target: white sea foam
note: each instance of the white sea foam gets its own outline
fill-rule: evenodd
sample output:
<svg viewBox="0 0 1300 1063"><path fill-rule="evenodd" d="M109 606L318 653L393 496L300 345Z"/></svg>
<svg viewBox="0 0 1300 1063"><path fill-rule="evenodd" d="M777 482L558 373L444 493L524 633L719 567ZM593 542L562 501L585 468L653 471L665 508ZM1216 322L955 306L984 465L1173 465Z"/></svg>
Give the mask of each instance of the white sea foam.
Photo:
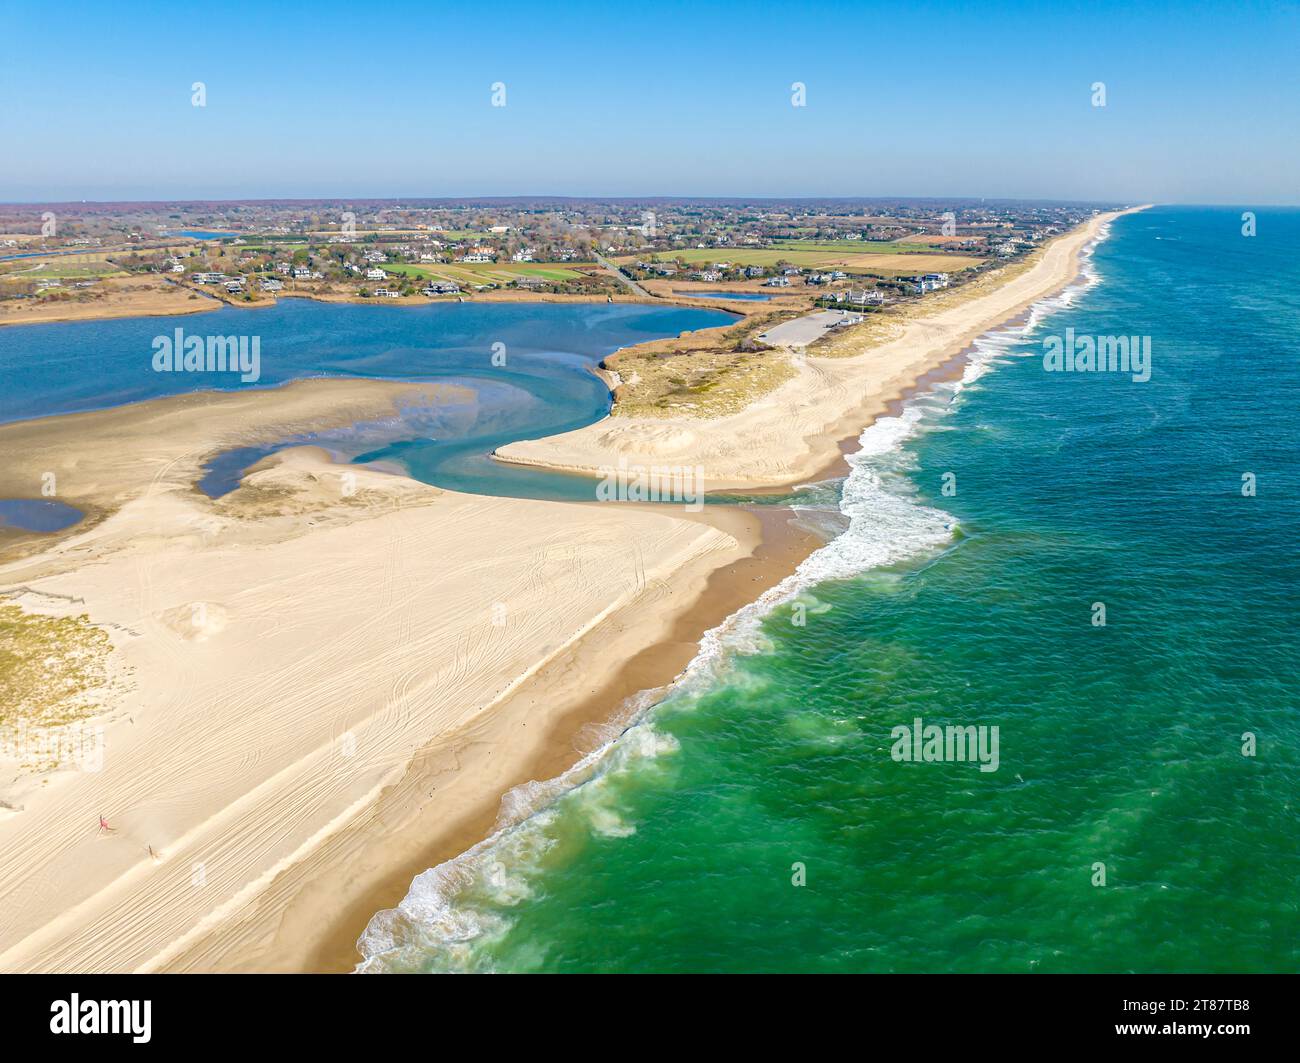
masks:
<svg viewBox="0 0 1300 1063"><path fill-rule="evenodd" d="M906 444L923 431L943 430L942 421L961 394L998 364L1034 353L1019 347L1048 314L1073 305L1078 295L1100 281L1091 257L1096 246L1110 234L1108 225L1081 253L1082 280L1032 305L1022 323L993 330L975 339L961 377L939 383L906 403L899 415L879 418L861 433L858 451L846 458L850 467L837 505L848 526L844 532L804 560L794 573L703 635L698 652L661 702L642 696L625 705L619 719L638 721L607 740L559 778L518 786L504 796L493 834L470 850L416 877L399 907L376 914L357 943L364 958L357 972L425 969L490 970L484 946L506 934L512 922L505 912L533 894L529 882L542 872L542 861L555 844L552 832L559 817L573 811L595 835L623 838L636 832L618 808L617 780L679 750L676 738L653 729L653 707L663 701L679 704L708 689L727 672L729 661L770 647L760 625L770 611L798 597L815 610L812 587L830 580L850 578L944 547L952 538L957 521L943 510L915 502L913 485L904 475L915 461ZM728 681L737 682L744 673L732 672Z"/></svg>
<svg viewBox="0 0 1300 1063"><path fill-rule="evenodd" d="M506 910L533 895L530 883L541 872L543 859L556 843L549 830L562 814L577 814L593 833L607 837L627 837L637 830L618 809L617 780L679 750L675 736L659 733L648 720L631 727L560 776L550 780L523 784L504 795L494 832L472 849L417 876L399 906L374 915L357 943L363 960L355 970L360 973L419 970L482 971L491 970L483 946L504 935L512 924Z"/></svg>

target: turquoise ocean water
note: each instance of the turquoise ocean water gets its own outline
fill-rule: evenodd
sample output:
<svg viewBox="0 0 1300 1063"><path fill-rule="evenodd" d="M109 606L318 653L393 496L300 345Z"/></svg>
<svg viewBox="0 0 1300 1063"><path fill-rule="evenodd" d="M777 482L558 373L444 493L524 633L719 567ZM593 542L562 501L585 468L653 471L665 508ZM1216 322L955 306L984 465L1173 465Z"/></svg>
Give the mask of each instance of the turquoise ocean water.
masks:
<svg viewBox="0 0 1300 1063"><path fill-rule="evenodd" d="M700 655L669 696L563 779L535 783L507 796L497 834L468 854L419 876L399 909L377 914L361 940L365 971L1300 971L1300 724L1297 529L1300 525L1300 293L1291 249L1300 241L1300 212L1260 211L1257 237L1242 236L1240 210L1162 208L1119 219L1089 259L1088 281L1036 307L1027 325L986 335L961 380L939 386L865 431L849 478L802 496L843 530L784 585L706 637ZM1151 375L1046 372L1044 337L1150 336ZM894 727L923 724L998 727L997 771L968 762L895 760Z"/></svg>

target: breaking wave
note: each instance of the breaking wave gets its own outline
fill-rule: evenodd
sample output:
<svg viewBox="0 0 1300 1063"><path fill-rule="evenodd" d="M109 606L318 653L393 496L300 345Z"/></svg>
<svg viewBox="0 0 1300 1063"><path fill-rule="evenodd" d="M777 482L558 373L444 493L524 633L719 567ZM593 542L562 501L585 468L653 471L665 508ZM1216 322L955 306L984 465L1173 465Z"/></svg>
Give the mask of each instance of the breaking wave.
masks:
<svg viewBox="0 0 1300 1063"><path fill-rule="evenodd" d="M532 886L545 872L544 862L574 827L609 837L628 836L637 830L619 811L619 788L631 775L643 776L680 751L674 736L654 730L656 705L678 705L735 676L728 664L737 657L765 650L762 622L774 609L803 595L820 582L848 578L947 547L958 532L954 516L915 500L916 488L907 475L917 460L907 444L922 432L938 429L960 395L998 364L1031 354L1023 343L1046 316L1072 305L1080 294L1101 280L1092 260L1093 249L1110 233L1107 226L1081 253L1081 280L1031 306L1020 323L991 330L974 340L960 377L938 383L905 403L898 415L879 418L861 433L837 501L843 532L805 559L794 573L703 636L698 653L665 695L648 692L624 705L611 734L567 773L545 782L530 782L505 794L493 833L472 849L417 876L398 907L375 914L358 942L361 973L412 971L491 971L491 945L513 926L510 911L533 895Z"/></svg>

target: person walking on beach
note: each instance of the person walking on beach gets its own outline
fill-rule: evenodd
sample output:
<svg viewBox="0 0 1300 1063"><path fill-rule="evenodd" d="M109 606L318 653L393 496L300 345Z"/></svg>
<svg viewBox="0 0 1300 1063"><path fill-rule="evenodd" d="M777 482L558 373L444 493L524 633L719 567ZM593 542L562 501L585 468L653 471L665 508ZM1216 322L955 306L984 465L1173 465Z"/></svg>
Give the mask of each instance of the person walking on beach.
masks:
<svg viewBox="0 0 1300 1063"><path fill-rule="evenodd" d="M112 833L114 828L111 828L106 820L101 814L99 817L99 831L101 834L107 832Z"/></svg>

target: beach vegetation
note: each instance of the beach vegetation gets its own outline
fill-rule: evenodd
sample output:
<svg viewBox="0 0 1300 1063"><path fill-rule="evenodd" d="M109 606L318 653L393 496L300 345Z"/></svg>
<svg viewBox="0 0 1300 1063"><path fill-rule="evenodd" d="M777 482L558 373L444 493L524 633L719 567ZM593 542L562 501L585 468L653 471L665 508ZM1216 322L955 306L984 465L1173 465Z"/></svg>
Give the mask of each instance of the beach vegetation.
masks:
<svg viewBox="0 0 1300 1063"><path fill-rule="evenodd" d="M0 745L13 744L20 730L65 726L93 716L99 707L93 693L106 687L112 643L103 629L91 623L87 615L56 617L29 612L12 600L0 599L0 683L6 694L0 705Z"/></svg>

